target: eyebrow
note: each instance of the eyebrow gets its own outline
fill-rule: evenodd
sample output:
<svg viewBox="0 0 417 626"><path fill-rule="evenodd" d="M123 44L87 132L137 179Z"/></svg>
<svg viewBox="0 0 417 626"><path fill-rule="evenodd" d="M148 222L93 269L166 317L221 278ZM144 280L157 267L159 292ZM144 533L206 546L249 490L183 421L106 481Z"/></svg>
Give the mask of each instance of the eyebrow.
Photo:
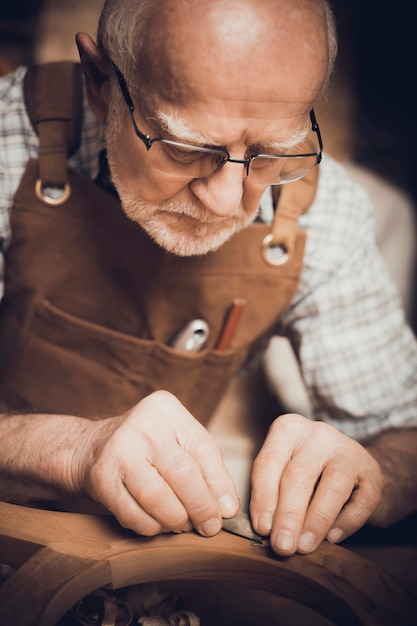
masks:
<svg viewBox="0 0 417 626"><path fill-rule="evenodd" d="M158 110L155 114L157 120L160 124L162 130L168 133L178 141L187 143L216 146L216 144L205 135L191 130L187 126L182 120L175 115L170 114L166 114Z"/></svg>
<svg viewBox="0 0 417 626"><path fill-rule="evenodd" d="M160 111L156 111L155 116L161 127L161 130L166 132L177 141L187 143L204 146L209 146L218 147L218 144L209 139L206 135L191 130L187 126L181 119L174 114L166 114ZM300 130L296 131L284 141L274 141L263 143L259 143L259 146L266 150L280 152L291 149L305 139L309 131L311 122L308 118L304 127Z"/></svg>
<svg viewBox="0 0 417 626"><path fill-rule="evenodd" d="M305 139L309 132L311 123L310 119L305 125L303 129L296 131L288 138L284 141L275 141L261 144L263 148L267 149L267 150L280 152L288 150L294 147L300 143Z"/></svg>

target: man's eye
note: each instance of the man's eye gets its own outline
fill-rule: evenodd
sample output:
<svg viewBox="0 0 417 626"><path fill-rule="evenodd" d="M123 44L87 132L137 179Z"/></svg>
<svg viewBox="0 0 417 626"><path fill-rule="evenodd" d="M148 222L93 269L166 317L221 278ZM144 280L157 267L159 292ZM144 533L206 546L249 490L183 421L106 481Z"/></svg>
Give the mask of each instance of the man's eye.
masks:
<svg viewBox="0 0 417 626"><path fill-rule="evenodd" d="M250 167L254 170L270 169L275 171L275 170L279 171L283 166L285 162L285 159L280 159L271 157L270 159L266 156L258 156L253 159Z"/></svg>
<svg viewBox="0 0 417 626"><path fill-rule="evenodd" d="M201 158L202 153L196 150L181 148L177 146L166 143L164 143L163 146L165 152L168 157L173 160L183 164L187 164L192 163L197 160Z"/></svg>

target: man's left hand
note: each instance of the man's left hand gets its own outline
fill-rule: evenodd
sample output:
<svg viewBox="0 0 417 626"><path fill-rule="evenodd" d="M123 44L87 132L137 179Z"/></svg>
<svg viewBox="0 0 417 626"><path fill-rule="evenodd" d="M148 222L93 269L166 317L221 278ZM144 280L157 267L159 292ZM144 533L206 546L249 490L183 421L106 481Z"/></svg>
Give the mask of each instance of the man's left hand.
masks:
<svg viewBox="0 0 417 626"><path fill-rule="evenodd" d="M252 494L250 508L252 523L256 532L265 536L269 535L272 549L280 555L287 556L296 552L309 553L315 550L325 538L334 544L346 538L358 530L377 509L381 500L382 476L380 465L362 445L325 423L311 421L297 414L285 414L276 419L271 426L266 439L254 463L252 478Z"/></svg>

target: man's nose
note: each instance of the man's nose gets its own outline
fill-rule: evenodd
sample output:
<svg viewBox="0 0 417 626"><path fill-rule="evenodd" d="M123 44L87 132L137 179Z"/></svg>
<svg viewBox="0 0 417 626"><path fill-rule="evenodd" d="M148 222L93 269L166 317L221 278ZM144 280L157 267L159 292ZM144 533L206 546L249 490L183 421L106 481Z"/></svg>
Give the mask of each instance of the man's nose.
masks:
<svg viewBox="0 0 417 626"><path fill-rule="evenodd" d="M195 179L190 183L190 187L195 196L200 200L207 210L211 211L215 215L221 217L226 217L233 214L239 209L242 200L244 179L246 178L246 172L243 164L226 163L221 169L205 178Z"/></svg>

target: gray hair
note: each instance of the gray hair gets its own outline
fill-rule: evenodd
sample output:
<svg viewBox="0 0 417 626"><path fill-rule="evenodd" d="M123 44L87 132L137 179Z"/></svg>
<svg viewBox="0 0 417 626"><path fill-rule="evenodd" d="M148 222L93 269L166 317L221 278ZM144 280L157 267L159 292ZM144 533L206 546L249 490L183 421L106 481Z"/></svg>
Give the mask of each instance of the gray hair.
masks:
<svg viewBox="0 0 417 626"><path fill-rule="evenodd" d="M323 92L327 89L334 67L338 51L338 42L336 24L335 17L332 9L329 2L326 0L324 0L324 4L325 8L327 25L328 42L329 56L329 61L327 74L325 82L323 88Z"/></svg>
<svg viewBox="0 0 417 626"><path fill-rule="evenodd" d="M124 75L128 83L132 83L140 68L139 58L144 45L148 22L155 5L155 0L106 0L102 10L98 26L97 41L99 46L111 59L117 65Z"/></svg>
<svg viewBox="0 0 417 626"><path fill-rule="evenodd" d="M140 58L146 39L150 17L155 8L155 0L105 0L98 27L97 39L99 47L104 51L119 68L125 77L128 85L132 87L132 93L138 96L135 92L134 86L141 74L141 67ZM323 4L325 8L327 24L329 55L329 61L327 75L323 87L323 92L327 89L334 66L338 48L335 18L329 0L312 0ZM119 95L113 88L112 93L115 107L123 106ZM116 81L112 81L114 87Z"/></svg>

